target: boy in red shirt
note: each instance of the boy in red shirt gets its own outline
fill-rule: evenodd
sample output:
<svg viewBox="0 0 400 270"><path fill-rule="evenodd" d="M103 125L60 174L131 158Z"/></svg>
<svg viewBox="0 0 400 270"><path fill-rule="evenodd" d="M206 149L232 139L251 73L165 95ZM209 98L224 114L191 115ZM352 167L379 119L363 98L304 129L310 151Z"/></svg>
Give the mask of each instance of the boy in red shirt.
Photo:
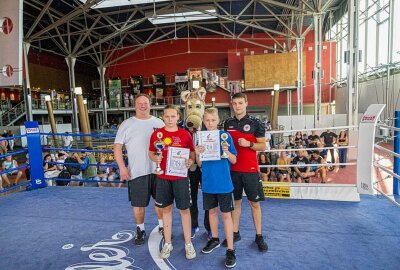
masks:
<svg viewBox="0 0 400 270"><path fill-rule="evenodd" d="M167 168L168 155L169 147L186 148L190 150L189 158L185 163L187 169L191 166L195 158L193 141L189 132L177 126L180 114L179 109L173 105L167 105L163 111L163 119L166 127L155 130L150 138L149 155L150 159L158 164L161 170L157 176L156 185L156 205L160 208L162 208L164 228L164 237L165 243L160 253L161 259L167 259L173 249L171 240L172 228L172 213L174 199L176 206L180 212L185 242L186 259L192 259L196 257L196 253L191 240L191 223L190 208L191 202L189 177L176 176L168 175ZM156 147L162 145L161 154L159 155Z"/></svg>

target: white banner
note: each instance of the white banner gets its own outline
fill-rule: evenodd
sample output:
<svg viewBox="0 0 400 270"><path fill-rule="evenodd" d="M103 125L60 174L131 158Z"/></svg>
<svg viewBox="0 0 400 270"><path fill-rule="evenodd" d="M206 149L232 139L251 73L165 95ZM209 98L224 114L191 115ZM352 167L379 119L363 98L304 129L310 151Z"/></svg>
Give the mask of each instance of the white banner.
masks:
<svg viewBox="0 0 400 270"><path fill-rule="evenodd" d="M0 0L0 87L5 86L22 85L22 57L23 23L23 0Z"/></svg>

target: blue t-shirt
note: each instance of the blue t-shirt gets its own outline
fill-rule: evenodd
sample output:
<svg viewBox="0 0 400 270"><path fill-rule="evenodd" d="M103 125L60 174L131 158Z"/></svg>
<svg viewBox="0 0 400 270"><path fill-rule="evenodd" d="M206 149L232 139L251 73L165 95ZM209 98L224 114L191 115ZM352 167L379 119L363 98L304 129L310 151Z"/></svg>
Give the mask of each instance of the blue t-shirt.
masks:
<svg viewBox="0 0 400 270"><path fill-rule="evenodd" d="M233 186L230 173L230 161L226 158L221 158L221 160L207 161L202 161L202 191L205 193L215 194L228 193L233 191ZM222 131L220 129L220 135L224 133L228 134L229 152L234 155L238 155L234 145L232 138L228 132ZM222 156L222 146L220 146L220 152Z"/></svg>

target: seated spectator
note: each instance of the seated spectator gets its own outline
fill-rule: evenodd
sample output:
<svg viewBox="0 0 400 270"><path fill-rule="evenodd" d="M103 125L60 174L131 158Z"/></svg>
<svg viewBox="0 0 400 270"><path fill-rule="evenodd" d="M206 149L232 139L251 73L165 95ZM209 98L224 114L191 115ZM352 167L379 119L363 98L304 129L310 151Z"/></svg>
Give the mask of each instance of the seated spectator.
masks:
<svg viewBox="0 0 400 270"><path fill-rule="evenodd" d="M57 162L62 163L64 163L66 158L66 155L63 153L61 152L57 154ZM65 166L62 164L58 164L56 165L58 170L61 171L65 169Z"/></svg>
<svg viewBox="0 0 400 270"><path fill-rule="evenodd" d="M109 181L119 181L120 179L119 169L117 163L115 162L112 163L113 166L109 167L110 170L108 178ZM111 186L116 187L122 187L122 184L124 183L111 183Z"/></svg>
<svg viewBox="0 0 400 270"><path fill-rule="evenodd" d="M22 171L18 170L19 169L13 170L12 169L19 167L17 161L12 158L12 155L10 155L6 157L2 164L2 171L11 170L7 172L1 175L2 178L7 185L4 187L7 188L11 186L15 186L17 185L19 180L22 176ZM13 176L16 175L16 178L14 179L14 183L11 184L9 178L9 176Z"/></svg>
<svg viewBox="0 0 400 270"><path fill-rule="evenodd" d="M285 165L289 165L291 163L289 158L287 158L287 153L283 151L277 161L277 166L278 164L277 171L277 181L279 182L283 182L288 181L286 182L291 182L291 178L290 174L291 172L291 168L289 167L285 167Z"/></svg>
<svg viewBox="0 0 400 270"><path fill-rule="evenodd" d="M293 135L289 135L288 138L288 142L287 147L291 147L294 148L296 144L294 140L294 139Z"/></svg>
<svg viewBox="0 0 400 270"><path fill-rule="evenodd" d="M82 178L85 180L97 180L97 161L95 157L92 152L87 151L83 151L85 152L82 152L82 158L78 153L74 153L74 156L81 165L82 171ZM98 187L98 182L84 182L84 186L87 187ZM91 147L86 147L86 150L93 150L93 148Z"/></svg>
<svg viewBox="0 0 400 270"><path fill-rule="evenodd" d="M55 164L51 165L47 163L50 162L52 162L51 155L49 154L44 155L43 164L44 174L45 178L49 178L47 180L46 180L49 186L51 186L55 185L55 181L54 181L51 179L50 178L57 178L60 172Z"/></svg>
<svg viewBox="0 0 400 270"><path fill-rule="evenodd" d="M97 179L103 181L107 181L108 179L109 174L110 170L109 166L106 166L106 160L104 155L100 155L100 160L97 167ZM99 182L99 186L100 186L104 187L108 185L107 183L103 182Z"/></svg>
<svg viewBox="0 0 400 270"><path fill-rule="evenodd" d="M0 154L3 155L7 153L7 148L8 144L7 140L3 139L4 137L2 136L0 136L1 141L0 139L0 143Z"/></svg>
<svg viewBox="0 0 400 270"><path fill-rule="evenodd" d="M260 176L262 181L268 181L271 173L271 168L269 167L260 167L259 170ZM271 165L271 163L266 153L262 152L260 154L259 152L258 159L259 165Z"/></svg>
<svg viewBox="0 0 400 270"><path fill-rule="evenodd" d="M321 157L322 157L325 162L327 162L327 150L325 149L323 150L319 150L320 153L319 153ZM318 142L317 145L318 148L323 148L323 146L322 142Z"/></svg>
<svg viewBox="0 0 400 270"><path fill-rule="evenodd" d="M303 146L308 147L308 137L306 133L304 133L303 136Z"/></svg>
<svg viewBox="0 0 400 270"><path fill-rule="evenodd" d="M317 134L317 131L315 130L313 130L311 135L308 136L308 148L317 148L319 141L320 143L320 138Z"/></svg>
<svg viewBox="0 0 400 270"><path fill-rule="evenodd" d="M294 141L295 145L303 145L303 140L302 133L299 131L298 130L295 134Z"/></svg>
<svg viewBox="0 0 400 270"><path fill-rule="evenodd" d="M293 176L295 180L300 184L303 180L305 183L309 183L309 175L310 167L308 166L309 162L309 161L304 155L304 150L301 150L297 151L297 156L292 160L292 164L295 165L300 165L293 168L294 172Z"/></svg>
<svg viewBox="0 0 400 270"><path fill-rule="evenodd" d="M314 150L311 156L310 160L310 164L314 166L311 166L310 167L310 171L309 175L312 176L316 176L316 177L321 179L321 183L325 183L326 181L326 169L324 165L323 167L324 161L322 157L321 157L319 152L318 150ZM318 164L320 166L315 166Z"/></svg>

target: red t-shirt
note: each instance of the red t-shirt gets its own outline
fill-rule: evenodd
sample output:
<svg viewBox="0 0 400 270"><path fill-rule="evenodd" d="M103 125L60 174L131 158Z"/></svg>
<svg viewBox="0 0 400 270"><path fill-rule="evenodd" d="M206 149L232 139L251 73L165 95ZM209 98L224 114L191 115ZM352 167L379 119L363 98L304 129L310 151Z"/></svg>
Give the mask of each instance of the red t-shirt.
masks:
<svg viewBox="0 0 400 270"><path fill-rule="evenodd" d="M164 173L157 176L160 178L168 180L178 180L183 178L181 177L165 175L166 168L166 164L168 152L168 147L175 147L188 148L191 152L194 151L194 146L191 134L187 130L180 128L177 131L173 132L166 131L165 128L161 128L154 131L151 136L150 141L149 151L158 152L154 144L158 140L157 133L161 132L162 136L161 140L164 142L165 146L162 152L163 159L162 160L160 166Z"/></svg>
<svg viewBox="0 0 400 270"><path fill-rule="evenodd" d="M263 125L260 120L250 115L246 115L246 116L239 120L234 117L227 119L224 124L224 129L230 133L234 142L237 153L237 162L231 165L231 171L242 172L258 172L259 166L258 167L257 153L256 151L248 147L239 146L238 141L239 138L243 138L251 142L255 143L257 142L256 138L260 138L265 137L265 129Z"/></svg>

